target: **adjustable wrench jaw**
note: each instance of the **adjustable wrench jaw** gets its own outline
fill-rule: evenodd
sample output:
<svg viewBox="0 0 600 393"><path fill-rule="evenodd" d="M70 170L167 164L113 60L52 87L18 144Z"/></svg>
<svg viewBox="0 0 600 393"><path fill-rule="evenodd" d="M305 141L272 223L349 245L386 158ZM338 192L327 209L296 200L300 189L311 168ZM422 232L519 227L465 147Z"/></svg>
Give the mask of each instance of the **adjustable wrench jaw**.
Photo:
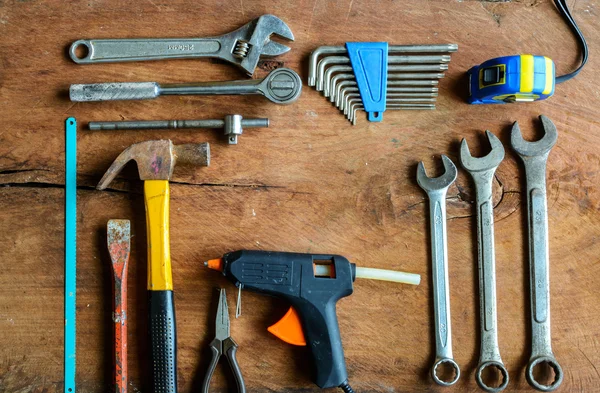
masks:
<svg viewBox="0 0 600 393"><path fill-rule="evenodd" d="M290 48L274 41L269 40L271 36L275 35L283 39L294 41L294 37L289 27L280 19L272 15L267 14L255 19L238 29L232 32L219 37L214 37L222 43L221 52L219 57L235 64L245 70L248 76L253 75L259 60L261 56L270 57L278 56L288 52Z"/></svg>

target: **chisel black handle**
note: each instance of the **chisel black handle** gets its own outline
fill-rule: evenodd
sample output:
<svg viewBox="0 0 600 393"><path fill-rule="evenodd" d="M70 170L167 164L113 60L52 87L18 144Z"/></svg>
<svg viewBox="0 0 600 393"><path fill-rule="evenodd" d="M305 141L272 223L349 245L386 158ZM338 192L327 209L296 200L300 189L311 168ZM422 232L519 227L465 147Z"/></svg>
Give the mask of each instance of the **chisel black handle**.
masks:
<svg viewBox="0 0 600 393"><path fill-rule="evenodd" d="M156 393L177 393L177 369L176 326L173 291L169 290L164 290L152 291L149 291L149 323L152 378L152 387L151 392Z"/></svg>

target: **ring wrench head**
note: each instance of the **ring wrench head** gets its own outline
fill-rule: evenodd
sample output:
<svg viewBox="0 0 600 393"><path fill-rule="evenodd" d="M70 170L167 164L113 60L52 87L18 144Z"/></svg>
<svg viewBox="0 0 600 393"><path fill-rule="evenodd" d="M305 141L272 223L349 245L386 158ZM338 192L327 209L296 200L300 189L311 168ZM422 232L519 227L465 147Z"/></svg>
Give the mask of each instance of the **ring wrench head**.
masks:
<svg viewBox="0 0 600 393"><path fill-rule="evenodd" d="M457 174L457 169L453 162L445 155L441 156L445 171L441 176L433 178L427 176L423 162L419 162L417 169L417 181L420 187L428 193L434 191L440 191L446 189L456 180Z"/></svg>
<svg viewBox="0 0 600 393"><path fill-rule="evenodd" d="M289 104L297 100L301 93L302 87L302 82L298 74L292 70L287 68L278 68L266 76L259 86L259 89L266 98L275 103L280 104Z"/></svg>
<svg viewBox="0 0 600 393"><path fill-rule="evenodd" d="M550 392L555 390L561 385L563 378L563 374L562 369L554 357L550 356L541 356L531 360L527 366L526 371L526 378L529 384L534 388L540 391L545 392ZM536 380L534 373L535 367L543 363L545 363L554 370L554 379L552 383L548 385L542 383Z"/></svg>
<svg viewBox="0 0 600 393"><path fill-rule="evenodd" d="M436 361L433 366L431 370L431 375L434 381L438 384L442 386L451 386L455 384L459 380L460 376L460 369L457 363L453 359L447 358L441 358ZM438 367L446 364L450 365L454 372L454 376L450 380L446 381L446 380L440 378L437 373Z"/></svg>
<svg viewBox="0 0 600 393"><path fill-rule="evenodd" d="M476 381L480 388L487 392L492 393L496 393L500 392L506 388L509 381L509 377L508 372L506 368L502 362L496 361L488 361L480 364L476 371ZM495 368L500 371L501 377L501 383L496 387L492 387L487 385L483 380L482 375L484 370L491 367Z"/></svg>
<svg viewBox="0 0 600 393"><path fill-rule="evenodd" d="M542 114L539 118L540 118L544 132L544 136L539 140L531 142L523 139L518 122L514 122L511 133L511 143L512 147L520 156L525 157L540 156L550 151L557 141L558 134L555 126L551 120Z"/></svg>
<svg viewBox="0 0 600 393"><path fill-rule="evenodd" d="M495 169L502 161L504 157L505 151L500 140L493 134L489 131L485 131L491 147L490 153L483 157L473 157L470 152L466 139L462 140L460 151L460 158L462 166L469 172L481 172Z"/></svg>

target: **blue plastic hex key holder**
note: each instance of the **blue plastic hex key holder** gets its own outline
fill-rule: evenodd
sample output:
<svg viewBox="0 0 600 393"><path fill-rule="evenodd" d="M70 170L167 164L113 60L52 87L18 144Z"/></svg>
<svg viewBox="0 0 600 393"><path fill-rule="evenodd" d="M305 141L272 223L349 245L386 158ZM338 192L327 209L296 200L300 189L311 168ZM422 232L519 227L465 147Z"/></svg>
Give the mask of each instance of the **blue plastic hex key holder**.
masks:
<svg viewBox="0 0 600 393"><path fill-rule="evenodd" d="M369 121L374 122L381 122L383 119L383 113L386 109L387 81L388 59L388 42L347 42L346 47L351 63L365 111L367 112Z"/></svg>
<svg viewBox="0 0 600 393"><path fill-rule="evenodd" d="M77 126L75 118L71 117L65 121L66 134L65 143L65 268L64 339L64 393L75 393L76 359L76 208L77 144Z"/></svg>

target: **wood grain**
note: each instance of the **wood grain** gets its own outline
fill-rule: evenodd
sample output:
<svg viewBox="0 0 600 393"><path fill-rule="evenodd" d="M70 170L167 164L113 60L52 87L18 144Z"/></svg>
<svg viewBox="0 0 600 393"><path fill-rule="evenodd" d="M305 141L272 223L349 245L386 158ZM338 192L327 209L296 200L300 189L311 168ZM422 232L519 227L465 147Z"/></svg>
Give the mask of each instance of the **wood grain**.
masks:
<svg viewBox="0 0 600 393"><path fill-rule="evenodd" d="M539 103L501 106L470 106L465 103L465 70L491 57L528 52L552 57L560 75L577 65L576 42L549 0L496 1L380 1L214 2L195 0L123 2L94 0L65 2L0 0L0 219L0 257L4 267L0 279L0 392L62 392L64 236L64 118L75 115L80 123L78 159L78 352L77 385L80 392L105 392L111 389L110 261L105 244L106 221L111 218L131 218L133 238L129 274L129 363L131 392L148 391L145 279L145 222L141 184L132 165L104 192L93 188L115 157L130 144L148 139L170 138L176 143L210 141L213 154L210 168L177 167L172 183L171 240L179 341L179 382L182 392L198 392L209 357L206 346L212 338L216 286L227 288L232 313L236 291L223 277L204 269L201 262L239 248L341 254L360 265L421 273L420 287L357 280L354 294L337 304L350 381L357 392L479 391L473 379L479 350L476 250L470 179L463 170L448 196L448 229L454 353L464 375L453 389L435 387L428 374L434 355L426 196L415 182L416 163L422 159L432 175L440 170L439 154L445 153L458 163L458 143L465 136L475 153L486 154L482 131L489 128L508 146L509 126L517 119L526 137L538 135L536 117L543 113L555 122L560 136L548 163L553 349L566 375L560 391L594 392L600 385L600 332L598 299L600 240L600 158L599 95L595 77L600 71L598 9L594 0L571 2L574 16L588 39L593 57L578 78L558 86L554 98ZM83 38L212 36L227 32L267 12L286 20L297 38L288 54L275 59L307 79L307 55L318 46L372 40L401 44L459 43L441 88L436 112L386 112L383 124L369 123L362 117L354 128L315 90L306 86L300 101L290 106L276 106L259 97L168 97L142 102L70 103L66 94L70 83L121 81L185 82L244 78L234 66L208 60L186 60L82 66L72 63L66 52L71 42ZM531 391L524 378L530 347L528 276L522 176L515 154L508 149L494 186L499 335L501 354L512 378L507 392ZM311 361L305 349L288 346L267 333L265 328L284 314L286 303L244 292L241 318L232 321L232 335L240 346L238 356L249 392L318 392L311 380ZM246 130L238 146L228 146L217 130L91 133L84 128L88 120L218 118L228 113L271 118L271 128ZM227 376L220 367L212 386L215 392L227 392Z"/></svg>

